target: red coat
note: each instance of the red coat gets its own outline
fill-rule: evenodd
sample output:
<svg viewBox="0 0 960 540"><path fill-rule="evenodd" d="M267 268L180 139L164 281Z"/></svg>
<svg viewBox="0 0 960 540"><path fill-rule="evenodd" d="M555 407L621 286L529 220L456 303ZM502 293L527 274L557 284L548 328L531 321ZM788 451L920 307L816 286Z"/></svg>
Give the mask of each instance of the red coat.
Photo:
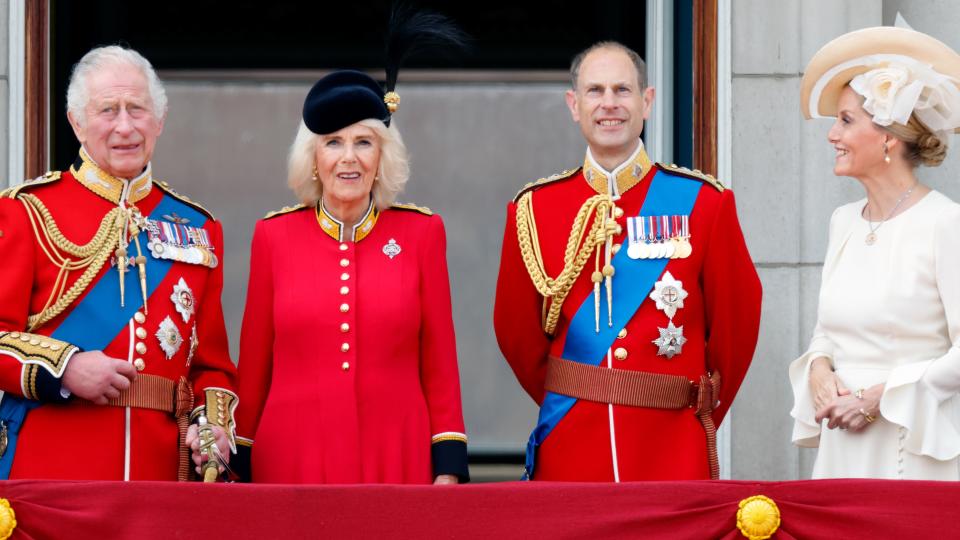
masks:
<svg viewBox="0 0 960 540"><path fill-rule="evenodd" d="M49 259L19 198L0 198L0 275L0 330L7 331L0 340L0 388L9 395L24 396L42 403L29 412L21 429L10 478L177 480L179 431L172 414L135 407L97 406L76 397L62 399L60 379L65 364L53 365L22 356L15 347L15 336L26 331L28 315L41 312L50 297L59 271ZM91 283L62 313L31 331L39 342L45 342L44 336L61 336L68 350L78 343L98 343L106 355L134 363L140 374L156 375L175 381L185 376L191 381L198 413L209 389L231 399L235 370L229 356L221 305L222 265L214 267L159 259L148 252L146 232L139 236L151 288L145 315L138 279L127 280L124 309L120 302L118 271L108 260ZM19 196L30 195L40 200L66 239L80 245L89 242L107 213L118 206L123 183L79 159L73 170L83 168L83 176L98 174L103 186L83 185L70 170L19 189ZM214 255L222 262L222 232L220 224L201 208L152 181L149 168L143 176L129 182L132 187L126 200L152 219L170 223L169 218L192 219L190 226L202 225ZM175 286L181 298L192 298L192 312L179 313L174 298ZM84 271L69 272L64 290L68 290ZM225 425L231 430L233 399L228 400ZM157 334L163 327L169 342L165 353ZM135 244L130 240L130 255L136 255ZM131 275L137 276L136 267L129 267ZM129 470L125 472L125 460L129 458Z"/></svg>
<svg viewBox="0 0 960 540"><path fill-rule="evenodd" d="M258 222L252 243L250 281L241 337L239 422L242 445L252 445L252 480L258 483L428 483L438 474L457 474L466 480L466 449L447 268L445 232L441 218L415 209L394 207L378 213L372 206L353 234L320 208L297 208Z"/></svg>
<svg viewBox="0 0 960 540"><path fill-rule="evenodd" d="M681 353L670 359L657 355L658 347L652 343L669 319L651 300L645 300L624 327L626 336L615 340L613 368L677 375L696 381L707 371L719 371L723 380L719 406L712 414L717 426L724 417L748 368L756 343L759 321L761 288L738 224L732 191L703 183L690 216L692 253L689 258L669 260L665 270L681 282L688 295L672 320L688 340ZM620 480L710 478L703 427L692 409L670 410L613 405L611 412L616 451L611 451L611 415L607 404L579 399L539 446L533 478L545 480L612 481L615 452ZM542 404L548 355L562 357L570 321L584 300L592 303L593 289L590 276L594 269L593 256L581 272L563 306L556 332L551 338L541 325L543 302L524 266L517 238L516 202L508 205L494 316L495 330L500 348L521 384L534 400ZM593 186L580 170L531 188L540 247L548 276L557 276L563 267L564 252L575 215L585 200L607 189L606 180L592 173ZM636 158L636 172L631 176L632 166L621 170L617 206L625 212L616 220L623 230L613 241L626 247L627 217L639 215L654 174L674 174L657 165L651 166L641 148ZM614 289L632 286L614 279ZM606 357L599 366L607 367Z"/></svg>

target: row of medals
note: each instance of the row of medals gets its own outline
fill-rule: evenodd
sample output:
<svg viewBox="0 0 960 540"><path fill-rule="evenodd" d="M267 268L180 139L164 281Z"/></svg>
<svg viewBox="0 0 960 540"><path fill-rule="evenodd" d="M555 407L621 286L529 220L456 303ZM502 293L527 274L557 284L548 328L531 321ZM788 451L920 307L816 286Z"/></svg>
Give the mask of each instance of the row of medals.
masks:
<svg viewBox="0 0 960 540"><path fill-rule="evenodd" d="M692 253L689 231L689 216L641 216L628 218L629 244L626 254L632 259L680 259L689 257ZM650 225L654 219L661 227L659 233ZM646 232L649 227L650 233Z"/></svg>

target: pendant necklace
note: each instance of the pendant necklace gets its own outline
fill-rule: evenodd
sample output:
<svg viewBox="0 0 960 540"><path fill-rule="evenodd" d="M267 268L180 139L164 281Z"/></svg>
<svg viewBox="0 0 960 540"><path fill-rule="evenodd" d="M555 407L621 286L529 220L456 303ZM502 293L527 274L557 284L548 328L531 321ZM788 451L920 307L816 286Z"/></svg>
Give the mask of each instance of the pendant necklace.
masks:
<svg viewBox="0 0 960 540"><path fill-rule="evenodd" d="M866 205L868 225L870 231L865 238L865 243L869 246L875 243L877 239L876 233L885 222L890 219L902 203L908 198L919 182L917 182L908 189L903 194L896 202L893 208L885 218L882 218L880 222L874 227L869 204Z"/></svg>

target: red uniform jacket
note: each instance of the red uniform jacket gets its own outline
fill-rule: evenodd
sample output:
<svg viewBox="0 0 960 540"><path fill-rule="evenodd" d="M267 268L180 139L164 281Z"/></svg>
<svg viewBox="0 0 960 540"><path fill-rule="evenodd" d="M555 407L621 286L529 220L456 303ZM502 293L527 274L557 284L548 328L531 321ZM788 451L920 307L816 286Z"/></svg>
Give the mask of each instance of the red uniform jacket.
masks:
<svg viewBox="0 0 960 540"><path fill-rule="evenodd" d="M133 363L140 372L176 381L185 376L193 386L197 414L207 405L206 415L232 432L234 368L229 356L220 299L222 286L222 227L206 211L152 180L149 166L143 175L127 182L108 175L82 154L69 172L53 173L7 192L0 202L0 321L0 387L6 394L40 402L27 416L20 430L10 478L177 480L179 433L173 414L136 407L98 406L76 397L64 399L60 380L78 344L95 343L106 355ZM60 314L28 331L29 315L38 314L61 293L68 293L85 272L75 268L64 275L50 259L58 253L74 261L82 258L66 254L64 241L82 245L91 241L105 216L122 202L157 223L180 224L180 253L193 256L198 264L158 257L147 246L150 239L145 230L139 236L150 293L145 310L136 266L129 266L124 297L125 307L121 307L118 271L112 260L117 245L105 246L110 256L85 288ZM129 254L136 257L135 242L130 237ZM58 229L63 238L51 242ZM40 206L48 212L46 217L36 211Z"/></svg>
<svg viewBox="0 0 960 540"><path fill-rule="evenodd" d="M429 483L437 474L455 474L467 480L466 450L447 265L445 231L440 217L419 209L396 207L379 212L373 206L351 232L320 206L277 212L257 224L252 245L250 278L241 339L239 424L241 449L251 446L253 482L297 483Z"/></svg>
<svg viewBox="0 0 960 540"><path fill-rule="evenodd" d="M694 382L707 371L719 371L723 381L718 405L712 416L718 426L734 398L752 358L758 333L761 287L738 225L733 193L705 176L689 219L692 253L688 258L669 260L666 268L689 294L673 319L688 341L672 360L658 354L658 346L652 343L669 319L650 299L644 300L611 347L612 368L685 376ZM704 428L691 409L671 410L612 405L579 399L536 450L534 479L591 481L710 478ZM500 348L524 389L540 404L543 400L548 355L562 357L570 321L583 301L593 302L593 256L580 274L562 307L554 336L546 334L542 325L545 301L534 286L523 261L517 237L516 204L508 205L494 316L495 330ZM587 157L587 169L565 174L530 186L539 244L547 274L556 277L564 266L564 254L574 218L584 201L611 188L607 175ZM689 171L683 173L650 164L641 146L634 158L616 170L615 205L624 211L616 220L623 230L614 239L614 251L626 246L627 217L638 216L654 174L677 174L699 177ZM633 286L613 277L613 289ZM607 367L606 357L599 366Z"/></svg>

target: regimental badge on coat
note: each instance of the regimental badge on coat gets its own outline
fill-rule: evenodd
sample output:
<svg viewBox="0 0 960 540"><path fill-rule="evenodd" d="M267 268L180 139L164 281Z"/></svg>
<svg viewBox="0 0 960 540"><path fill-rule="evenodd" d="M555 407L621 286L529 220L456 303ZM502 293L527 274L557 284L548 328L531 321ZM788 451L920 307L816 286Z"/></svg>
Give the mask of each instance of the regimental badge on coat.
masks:
<svg viewBox="0 0 960 540"><path fill-rule="evenodd" d="M639 216L627 218L628 240L627 255L632 259L669 259L688 258L692 253L692 245L690 244L689 215L663 215L659 216Z"/></svg>
<svg viewBox="0 0 960 540"><path fill-rule="evenodd" d="M175 355L183 343L183 339L176 325L168 315L160 324L156 334L160 346L169 361Z"/></svg>
<svg viewBox="0 0 960 540"><path fill-rule="evenodd" d="M387 244L383 245L383 253L392 259L401 253L401 248L399 244L397 244L396 239L390 238Z"/></svg>
<svg viewBox="0 0 960 540"><path fill-rule="evenodd" d="M171 298L176 310L181 316L184 323L188 323L190 318L194 313L195 299L192 291L183 278L181 277L178 283L174 285Z"/></svg>
<svg viewBox="0 0 960 540"><path fill-rule="evenodd" d="M155 258L171 260L215 268L218 264L218 259L214 252L214 248L211 242L208 231L199 227L193 227L185 224L183 219L177 219L172 216L163 216L177 221L172 222L148 219L144 219L145 227L148 237L148 247Z"/></svg>
<svg viewBox="0 0 960 540"><path fill-rule="evenodd" d="M668 318L668 324L666 328L658 327L659 337L651 342L658 347L658 356L664 356L669 359L682 352L682 347L686 340L683 334L683 326L676 327L672 321L678 310L684 307L683 301L689 294L683 289L682 282L674 278L670 272L666 271L660 280L655 283L654 289L648 297L656 303L656 308L663 311Z"/></svg>

